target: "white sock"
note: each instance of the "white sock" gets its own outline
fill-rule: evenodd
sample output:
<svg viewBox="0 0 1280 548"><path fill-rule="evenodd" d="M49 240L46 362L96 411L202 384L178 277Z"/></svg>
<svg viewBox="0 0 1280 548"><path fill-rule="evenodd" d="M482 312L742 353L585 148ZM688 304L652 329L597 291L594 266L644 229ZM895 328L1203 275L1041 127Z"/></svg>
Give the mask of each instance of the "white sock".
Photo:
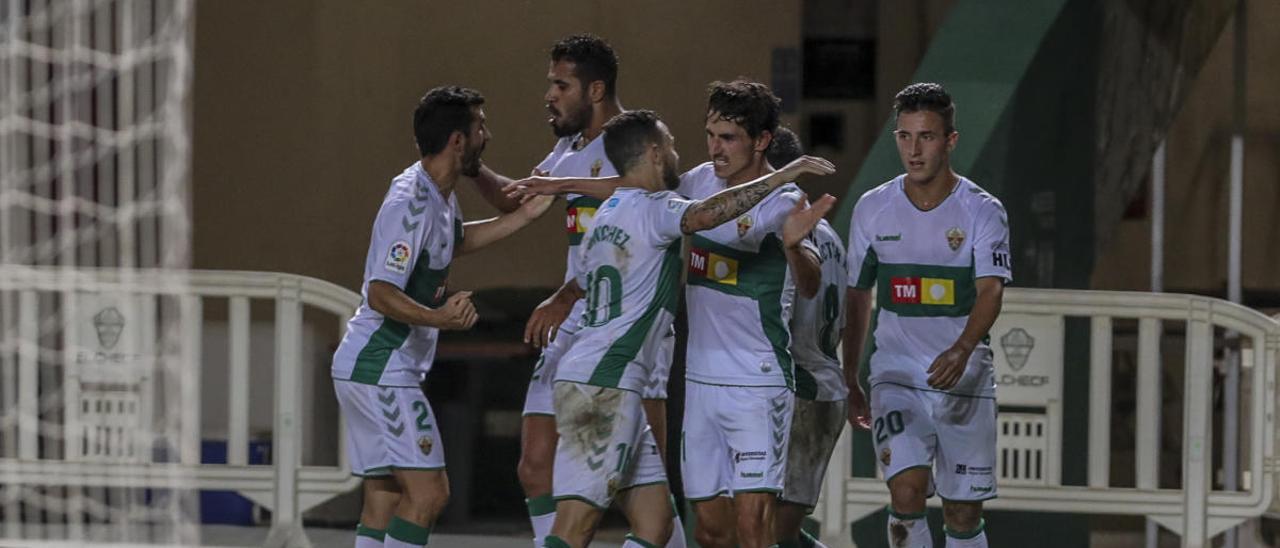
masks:
<svg viewBox="0 0 1280 548"><path fill-rule="evenodd" d="M678 514L674 514L672 525L673 526L670 538L666 545L666 548L687 548L683 524Z"/></svg>
<svg viewBox="0 0 1280 548"><path fill-rule="evenodd" d="M924 512L917 514L898 514L890 508L887 531L889 545L893 548L933 548L932 538Z"/></svg>
<svg viewBox="0 0 1280 548"><path fill-rule="evenodd" d="M384 546L386 548L422 548L427 545L421 544L416 544L403 541L388 536L380 546Z"/></svg>
<svg viewBox="0 0 1280 548"><path fill-rule="evenodd" d="M541 548L546 537L550 532L554 523L556 514L555 511L551 513L537 516L530 516L530 520L534 531L534 547Z"/></svg>
<svg viewBox="0 0 1280 548"><path fill-rule="evenodd" d="M384 543L382 538L375 538L367 535L371 533L381 533L385 539L385 533L380 531L366 530L369 532L361 535L359 531L355 539L354 548L384 548Z"/></svg>
<svg viewBox="0 0 1280 548"><path fill-rule="evenodd" d="M946 548L988 548L988 543L985 534L985 521L981 519L975 532L959 533L955 533L949 529L943 528L946 535Z"/></svg>
<svg viewBox="0 0 1280 548"><path fill-rule="evenodd" d="M541 548L554 523L555 517L555 502L551 495L545 495L526 500L529 512L529 518L534 534L534 548Z"/></svg>

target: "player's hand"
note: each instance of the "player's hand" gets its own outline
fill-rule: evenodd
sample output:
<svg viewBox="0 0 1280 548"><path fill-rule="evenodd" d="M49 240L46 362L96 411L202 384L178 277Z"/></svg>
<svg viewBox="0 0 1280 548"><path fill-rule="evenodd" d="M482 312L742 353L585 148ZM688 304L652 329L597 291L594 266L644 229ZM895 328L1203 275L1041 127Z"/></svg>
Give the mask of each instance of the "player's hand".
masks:
<svg viewBox="0 0 1280 548"><path fill-rule="evenodd" d="M540 176L532 176L527 178L516 181L506 187L505 191L508 197L521 200L522 203L530 199L535 196L550 195L555 195L561 193L559 179Z"/></svg>
<svg viewBox="0 0 1280 548"><path fill-rule="evenodd" d="M972 350L957 345L953 345L938 356L927 370L929 377L927 381L932 388L940 390L948 390L955 386L964 373Z"/></svg>
<svg viewBox="0 0 1280 548"><path fill-rule="evenodd" d="M837 200L829 194L824 194L818 201L810 205L807 199L799 200L789 213L784 222L782 234L784 246L790 248L797 246L803 239L807 237L820 220L831 210Z"/></svg>
<svg viewBox="0 0 1280 548"><path fill-rule="evenodd" d="M474 326L479 317L470 298L472 291L461 291L450 296L442 307L438 309L443 319L437 327L443 330L467 330Z"/></svg>
<svg viewBox="0 0 1280 548"><path fill-rule="evenodd" d="M869 430L871 425L869 406L864 393L860 385L855 384L854 386L850 387L847 399L848 407L848 422L854 429Z"/></svg>
<svg viewBox="0 0 1280 548"><path fill-rule="evenodd" d="M558 332L559 327L571 312L573 301L565 302L553 295L537 306L528 320L524 334L524 342L539 347L545 347L553 341Z"/></svg>
<svg viewBox="0 0 1280 548"><path fill-rule="evenodd" d="M786 181L793 181L803 175L829 175L835 173L835 166L827 160L819 157L806 155L796 159L789 163L777 172L777 175L782 177Z"/></svg>
<svg viewBox="0 0 1280 548"><path fill-rule="evenodd" d="M530 196L529 199L524 199L518 209L518 213L530 221L534 220L546 213L556 198L553 196Z"/></svg>

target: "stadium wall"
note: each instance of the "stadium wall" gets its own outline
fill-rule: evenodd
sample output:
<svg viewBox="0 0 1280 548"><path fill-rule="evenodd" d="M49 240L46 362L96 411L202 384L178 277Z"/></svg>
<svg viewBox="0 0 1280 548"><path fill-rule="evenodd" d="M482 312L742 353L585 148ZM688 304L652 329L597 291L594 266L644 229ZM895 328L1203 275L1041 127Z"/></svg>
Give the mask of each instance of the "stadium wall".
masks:
<svg viewBox="0 0 1280 548"><path fill-rule="evenodd" d="M555 143L546 123L543 102L548 48L557 38L586 30L610 39L620 56L619 95L625 107L656 109L670 125L687 168L706 158L702 129L706 83L743 75L769 81L773 48L799 46L801 2L735 1L617 3L613 2L348 2L341 0L285 0L274 2L198 2L194 118L194 263L197 268L272 270L306 274L358 290L372 221L391 178L416 159L409 119L418 98L432 86L453 83L475 87L487 96L486 112L494 137L485 154L486 164L505 174L524 177ZM563 279L562 217L553 211L524 233L454 265L454 286L465 289L496 287L553 287ZM482 218L494 213L473 191L458 192L467 218Z"/></svg>

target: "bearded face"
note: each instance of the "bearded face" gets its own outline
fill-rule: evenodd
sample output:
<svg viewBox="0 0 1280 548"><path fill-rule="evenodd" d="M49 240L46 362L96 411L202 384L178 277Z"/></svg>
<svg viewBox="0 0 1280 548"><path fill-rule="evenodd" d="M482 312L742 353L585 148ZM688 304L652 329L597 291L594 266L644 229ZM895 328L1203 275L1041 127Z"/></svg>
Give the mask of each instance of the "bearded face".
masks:
<svg viewBox="0 0 1280 548"><path fill-rule="evenodd" d="M481 157L487 143L485 139L471 139L469 138L463 155L461 172L464 176L471 177L475 177L479 175L480 169L482 164Z"/></svg>
<svg viewBox="0 0 1280 548"><path fill-rule="evenodd" d="M591 118L592 111L590 102L586 99L586 91L584 87L581 93L575 98L566 95L558 105L548 105L548 109L551 116L550 122L555 136L559 138L575 135L583 131L588 125Z"/></svg>

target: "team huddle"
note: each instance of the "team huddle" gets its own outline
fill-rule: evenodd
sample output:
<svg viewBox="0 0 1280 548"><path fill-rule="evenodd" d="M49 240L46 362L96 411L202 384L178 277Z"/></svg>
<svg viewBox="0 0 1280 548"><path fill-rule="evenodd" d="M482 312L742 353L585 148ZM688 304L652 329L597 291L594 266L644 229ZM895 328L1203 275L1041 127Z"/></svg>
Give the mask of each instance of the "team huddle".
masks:
<svg viewBox="0 0 1280 548"><path fill-rule="evenodd" d="M943 499L946 546L987 546L981 503L995 496L995 389L987 333L999 312L1003 288L1011 279L1007 217L999 200L951 170L948 158L957 141L951 97L937 84L912 84L896 96L894 134L906 173L866 193L854 207L847 247L824 218L836 201L827 194L811 203L794 181L834 173L832 163L804 154L794 134L779 125L780 102L766 85L749 81L715 82L709 88L705 121L708 161L682 173L670 131L655 112L623 109L616 90L618 63L612 48L598 37L576 34L553 45L545 99L557 143L528 179L499 175L480 161L489 137L479 92L452 86L433 89L420 100L412 121L421 158L394 179L374 222L360 304L333 359L332 376L346 427L352 471L365 479L355 546L424 546L449 493L440 433L421 386L431 366L440 330L468 330L478 318L469 293L447 291L450 261L512 234L546 212L558 195L565 200L568 247L565 282L529 315L524 340L542 348L525 398L519 471L538 547L587 547L605 510L616 506L631 524L624 547L685 546L684 530L668 486L666 397L675 339L674 321L682 290L688 318L684 415L679 452L683 491L696 518L694 537L701 547L824 546L799 526L817 502L830 455L845 424L872 429L875 453L890 491L888 538L892 546L933 546L924 501L935 493ZM464 223L454 189L466 177L501 215ZM857 375L874 300L877 313L870 354L869 400Z"/></svg>

